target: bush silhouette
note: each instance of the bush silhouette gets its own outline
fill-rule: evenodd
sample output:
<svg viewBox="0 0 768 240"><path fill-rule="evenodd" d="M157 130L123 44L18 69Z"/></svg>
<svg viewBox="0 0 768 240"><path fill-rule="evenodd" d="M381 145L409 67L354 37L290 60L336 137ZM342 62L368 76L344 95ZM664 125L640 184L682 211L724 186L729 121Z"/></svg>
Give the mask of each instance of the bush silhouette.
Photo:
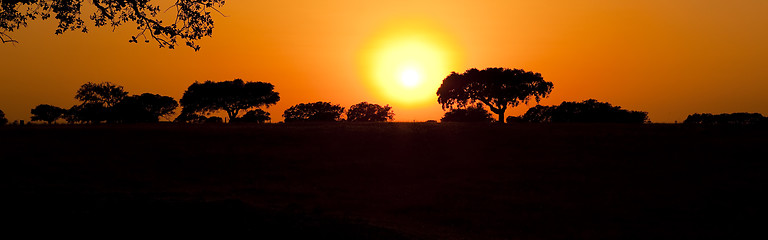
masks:
<svg viewBox="0 0 768 240"><path fill-rule="evenodd" d="M547 97L552 90L553 84L544 80L539 73L530 72L520 69L492 68L487 68L483 70L478 70L473 68L461 73L453 72L445 78L437 91L438 101L444 109L456 106L460 108L477 102L481 102L489 107L493 113L498 114L498 121L503 123L506 109L510 106L514 107L521 103L527 104L532 97L537 103L542 98Z"/></svg>
<svg viewBox="0 0 768 240"><path fill-rule="evenodd" d="M355 122L370 122L385 121L392 120L395 114L391 111L391 107L389 105L383 106L377 104L373 104L365 102L362 102L351 106L347 112L347 120Z"/></svg>
<svg viewBox="0 0 768 240"><path fill-rule="evenodd" d="M762 114L756 113L728 113L713 115L714 114L705 113L701 114L697 113L695 114L689 115L683 123L686 124L714 125L750 125L763 124L768 123L768 119L764 118Z"/></svg>
<svg viewBox="0 0 768 240"><path fill-rule="evenodd" d="M344 111L344 107L338 105L334 105L329 102L321 102L319 101L314 103L302 103L292 106L284 111L283 117L285 118L285 122L321 121L338 121Z"/></svg>
<svg viewBox="0 0 768 240"><path fill-rule="evenodd" d="M246 112L242 117L234 119L230 122L254 123L264 123L271 120L270 114L260 109L257 109Z"/></svg>
<svg viewBox="0 0 768 240"><path fill-rule="evenodd" d="M222 118L220 117L215 116L207 118L204 121L204 123L222 123L224 122Z"/></svg>
<svg viewBox="0 0 768 240"><path fill-rule="evenodd" d="M126 97L113 107L118 121L125 123L154 123L159 122L160 117L171 115L178 106L178 102L171 97L148 93L142 93L144 94L130 96Z"/></svg>
<svg viewBox="0 0 768 240"><path fill-rule="evenodd" d="M538 105L529 109L522 117L523 120L529 122L547 122L560 123L564 122L585 123L644 123L648 121L647 112L635 111L630 111L622 109L618 106L613 106L608 103L599 102L593 98L582 102L563 102L557 106L544 106Z"/></svg>
<svg viewBox="0 0 768 240"><path fill-rule="evenodd" d="M492 122L491 114L484 108L482 104L478 103L478 104L474 106L470 106L466 108L452 109L444 114L444 117L440 120L443 122Z"/></svg>
<svg viewBox="0 0 768 240"><path fill-rule="evenodd" d="M44 121L51 124L58 119L62 118L68 110L62 108L46 104L42 104L37 106L30 111L32 115L31 121Z"/></svg>
<svg viewBox="0 0 768 240"><path fill-rule="evenodd" d="M257 82L245 82L239 78L232 81L215 82L209 81L201 83L194 83L185 91L180 103L183 108L182 113L187 115L192 114L206 114L221 110L227 113L230 120L237 118L240 111L246 111L253 108L267 107L277 103L280 99L279 94L274 91L274 87L271 83Z"/></svg>

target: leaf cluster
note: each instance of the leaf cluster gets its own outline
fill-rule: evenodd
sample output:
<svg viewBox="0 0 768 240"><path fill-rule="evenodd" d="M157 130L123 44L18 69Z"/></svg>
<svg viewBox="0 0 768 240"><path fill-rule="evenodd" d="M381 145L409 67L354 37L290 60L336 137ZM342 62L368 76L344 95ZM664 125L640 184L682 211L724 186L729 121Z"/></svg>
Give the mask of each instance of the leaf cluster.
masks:
<svg viewBox="0 0 768 240"><path fill-rule="evenodd" d="M176 14L173 22L165 22L158 16L162 9L157 5L151 4L149 0L93 0L89 2L97 9L90 17L96 27L109 26L113 29L126 23L134 23L138 32L128 41L135 43L140 39L146 42L153 40L161 47L175 48L181 42L197 51L201 47L195 42L204 37L212 35L214 24L211 12L224 5L225 0L177 0L164 11L174 9ZM61 34L67 31L81 30L83 32L88 32L81 15L82 0L4 0L0 5L0 41L5 42L17 42L6 33L27 26L27 21L39 18L46 19L52 16L59 22L55 34Z"/></svg>

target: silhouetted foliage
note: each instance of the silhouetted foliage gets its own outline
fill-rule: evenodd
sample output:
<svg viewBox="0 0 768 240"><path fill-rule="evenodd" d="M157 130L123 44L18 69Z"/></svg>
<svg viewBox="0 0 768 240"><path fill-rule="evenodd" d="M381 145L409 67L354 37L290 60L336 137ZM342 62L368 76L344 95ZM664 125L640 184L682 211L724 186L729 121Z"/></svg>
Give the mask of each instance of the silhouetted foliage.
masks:
<svg viewBox="0 0 768 240"><path fill-rule="evenodd" d="M142 93L144 94L126 97L114 106L114 110L117 115L118 121L126 123L150 123L159 122L160 117L173 114L178 105L177 101L171 97L148 93Z"/></svg>
<svg viewBox="0 0 768 240"><path fill-rule="evenodd" d="M339 105L334 105L329 102L321 102L319 101L314 103L301 103L293 106L284 111L283 117L285 118L285 122L310 121L338 121L345 109Z"/></svg>
<svg viewBox="0 0 768 240"><path fill-rule="evenodd" d="M491 68L487 68L483 70L479 70L472 68L461 74L453 72L444 79L437 92L438 98L438 102L442 105L443 109L456 107L460 108L477 102L481 102L488 106L495 113L499 115L498 121L504 123L504 114L508 106L516 107L519 103L527 104L532 97L537 103L542 98L547 97L552 90L553 86L552 82L544 81L540 73L529 72L521 69Z"/></svg>
<svg viewBox="0 0 768 240"><path fill-rule="evenodd" d="M96 83L88 82L80 87L77 92L75 98L85 104L95 104L100 105L104 107L112 107L123 99L128 93L124 91L123 87L109 82Z"/></svg>
<svg viewBox="0 0 768 240"><path fill-rule="evenodd" d="M443 122L492 122L491 114L485 109L481 103L477 103L475 106L471 106L464 108L452 109L444 114L444 117L440 120Z"/></svg>
<svg viewBox="0 0 768 240"><path fill-rule="evenodd" d="M4 125L8 123L8 121L5 115L5 114L1 109L0 111L0 125Z"/></svg>
<svg viewBox="0 0 768 240"><path fill-rule="evenodd" d="M65 118L68 122L73 123L79 122L84 123L93 123L91 124L100 123L103 121L112 121L116 119L113 113L111 108L104 107L103 105L95 103L85 103L83 104L74 106L67 111Z"/></svg>
<svg viewBox="0 0 768 240"><path fill-rule="evenodd" d="M161 47L175 48L180 40L197 51L200 47L195 42L203 37L212 35L214 23L211 13L224 4L225 0L176 0L171 6L162 8L157 5L152 4L150 0L96 0L92 1L86 1L94 6L96 11L90 18L96 27L107 26L114 28L127 23L135 23L139 32L128 41L137 43L140 39L149 43L151 38ZM59 24L54 34L62 34L67 31L79 30L83 32L89 32L81 16L82 1L62 0L5 0L0 3L0 42L17 42L7 34L27 25L27 21L39 18L47 19L53 16ZM158 15L172 9L177 13L173 22L165 23Z"/></svg>
<svg viewBox="0 0 768 240"><path fill-rule="evenodd" d="M757 113L727 113L714 115L709 113L705 113L701 114L697 113L695 114L689 115L683 123L686 124L714 125L751 125L764 124L768 123L768 119L761 114Z"/></svg>
<svg viewBox="0 0 768 240"><path fill-rule="evenodd" d="M204 123L207 118L206 116L200 115L199 114L186 112L182 109L182 111L178 117L174 119L174 122L185 123Z"/></svg>
<svg viewBox="0 0 768 240"><path fill-rule="evenodd" d="M518 123L527 122L521 117L513 116L509 116L506 118L506 122L509 123Z"/></svg>
<svg viewBox="0 0 768 240"><path fill-rule="evenodd" d="M32 118L31 116L31 121L44 121L50 124L63 117L68 110L62 108L46 104L42 104L37 106L31 110Z"/></svg>
<svg viewBox="0 0 768 240"><path fill-rule="evenodd" d="M391 108L389 105L383 106L377 104L373 104L365 102L362 102L351 106L347 112L347 120L350 121L371 122L392 120L394 118L394 114L391 110Z"/></svg>
<svg viewBox="0 0 768 240"><path fill-rule="evenodd" d="M271 120L270 113L267 112L260 109L256 109L247 112L241 117L233 119L231 122L256 123L264 123Z"/></svg>
<svg viewBox="0 0 768 240"><path fill-rule="evenodd" d="M542 106L538 105L529 109L522 117L523 120L530 122L547 122L560 123L564 122L581 123L644 123L648 121L647 112L625 110L618 106L613 106L608 103L599 102L593 98L582 102L563 102L558 106Z"/></svg>
<svg viewBox="0 0 768 240"><path fill-rule="evenodd" d="M222 118L221 117L213 116L205 119L203 123L222 123L224 122Z"/></svg>
<svg viewBox="0 0 768 240"><path fill-rule="evenodd" d="M239 78L232 81L217 82L207 81L203 83L196 82L189 86L180 101L184 114L206 114L220 110L226 111L230 120L237 118L238 114L241 110L248 110L252 108L267 107L276 103L280 100L279 94L274 91L274 87L271 83L257 82L245 82Z"/></svg>

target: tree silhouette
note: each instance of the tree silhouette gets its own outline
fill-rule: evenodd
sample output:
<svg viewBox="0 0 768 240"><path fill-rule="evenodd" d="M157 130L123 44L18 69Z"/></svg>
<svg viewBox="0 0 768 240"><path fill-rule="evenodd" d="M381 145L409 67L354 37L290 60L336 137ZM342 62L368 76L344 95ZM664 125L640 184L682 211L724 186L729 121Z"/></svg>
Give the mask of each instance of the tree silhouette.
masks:
<svg viewBox="0 0 768 240"><path fill-rule="evenodd" d="M314 103L302 103L292 106L284 111L283 117L285 118L285 122L310 121L338 121L345 109L339 105L334 105L329 102L323 102L319 101Z"/></svg>
<svg viewBox="0 0 768 240"><path fill-rule="evenodd" d="M443 122L492 122L491 114L485 109L481 103L477 103L475 106L471 106L464 108L452 109L444 114L444 117L440 120Z"/></svg>
<svg viewBox="0 0 768 240"><path fill-rule="evenodd" d="M347 120L352 121L371 122L392 120L395 114L391 111L391 107L389 105L383 106L377 104L373 104L365 102L362 102L351 106L347 112Z"/></svg>
<svg viewBox="0 0 768 240"><path fill-rule="evenodd" d="M98 123L102 121L113 122L117 121L119 117L113 107L126 97L128 93L124 91L123 87L109 82L95 83L89 82L79 87L75 98L83 103L69 110L69 114L74 115L69 119L78 122L83 122Z"/></svg>
<svg viewBox="0 0 768 240"><path fill-rule="evenodd" d="M560 123L564 122L583 123L644 123L648 121L647 112L625 110L618 106L613 106L608 103L599 102L594 99L590 99L580 102L563 102L558 106L542 106L538 105L529 109L523 116L522 119L529 122L547 122Z"/></svg>
<svg viewBox="0 0 768 240"><path fill-rule="evenodd" d="M487 68L483 70L479 70L472 68L460 74L453 72L444 79L437 92L438 102L442 105L443 109L456 106L460 108L476 102L481 102L488 106L495 113L499 115L498 121L504 123L504 114L508 106L516 107L521 102L527 104L532 97L537 103L542 98L547 97L553 87L553 83L544 81L539 73L530 72L520 69L492 68Z"/></svg>
<svg viewBox="0 0 768 240"><path fill-rule="evenodd" d="M144 94L126 97L114 106L114 111L117 115L119 121L126 123L138 123L142 122L147 123L159 122L160 117L173 114L178 105L177 101L171 97L148 93L142 93Z"/></svg>
<svg viewBox="0 0 768 240"><path fill-rule="evenodd" d="M5 114L1 109L0 112L0 125L4 125L8 123L8 121L6 117L5 118Z"/></svg>
<svg viewBox="0 0 768 240"><path fill-rule="evenodd" d="M243 116L232 120L231 122L257 123L264 123L271 120L270 113L267 112L260 109L255 109L245 113Z"/></svg>
<svg viewBox="0 0 768 240"><path fill-rule="evenodd" d="M67 110L65 118L68 122L73 123L77 122L90 123L94 124L99 123L103 121L112 121L116 120L114 115L110 108L104 107L103 105L95 103L85 103L78 105L76 105Z"/></svg>
<svg viewBox="0 0 768 240"><path fill-rule="evenodd" d="M67 110L62 108L46 104L42 104L37 106L31 110L32 118L31 116L31 121L44 121L51 124L58 119L63 117Z"/></svg>
<svg viewBox="0 0 768 240"><path fill-rule="evenodd" d="M100 105L104 107L112 107L123 99L128 93L124 90L122 86L116 85L110 82L95 83L89 82L80 87L77 92L75 98L80 101L84 104L95 104Z"/></svg>
<svg viewBox="0 0 768 240"><path fill-rule="evenodd" d="M182 114L205 114L220 110L226 111L230 120L237 118L238 114L241 110L247 110L252 108L267 107L276 103L280 100L279 94L274 91L274 87L271 83L257 82L245 82L239 78L232 81L217 82L207 81L203 83L196 82L189 86L185 92L180 102L183 108Z"/></svg>
<svg viewBox="0 0 768 240"><path fill-rule="evenodd" d="M150 0L93 0L88 2L94 6L96 10L90 17L96 27L107 26L114 28L127 23L135 23L138 33L130 38L129 42L137 43L140 39L148 43L152 39L161 47L175 48L179 41L182 41L188 46L196 50L200 48L195 42L203 37L212 35L214 24L210 11L215 11L224 4L225 0L177 0L169 7L162 8L158 5L152 4ZM17 42L8 33L27 26L28 20L47 19L53 16L59 22L55 34L62 34L68 31L76 31L89 32L81 16L82 0L7 0L0 2L0 39L3 43L10 42ZM175 9L176 14L173 22L164 22L158 14Z"/></svg>

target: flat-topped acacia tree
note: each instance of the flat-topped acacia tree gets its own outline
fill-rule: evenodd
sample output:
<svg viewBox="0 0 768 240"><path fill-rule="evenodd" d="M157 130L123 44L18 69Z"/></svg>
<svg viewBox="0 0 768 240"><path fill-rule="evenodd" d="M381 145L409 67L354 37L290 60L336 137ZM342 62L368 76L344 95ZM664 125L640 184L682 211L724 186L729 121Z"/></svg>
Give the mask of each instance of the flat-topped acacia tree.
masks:
<svg viewBox="0 0 768 240"><path fill-rule="evenodd" d="M538 103L541 98L547 97L552 90L553 86L552 82L544 81L540 73L536 73L519 69L493 68L487 68L483 70L473 68L461 73L453 72L445 78L437 91L438 101L442 106L443 110L447 108L451 109L455 106L461 108L479 102L489 106L490 110L499 115L498 122L504 123L504 114L509 106L515 107L520 103L527 103L533 98Z"/></svg>
<svg viewBox="0 0 768 240"><path fill-rule="evenodd" d="M276 103L280 100L279 93L274 91L274 87L271 83L259 82L245 82L239 78L231 81L216 82L208 81L202 83L196 82L188 87L180 101L182 108L182 114L206 114L221 110L225 111L228 115L229 120L236 119L240 111L246 111L253 108L268 107Z"/></svg>

